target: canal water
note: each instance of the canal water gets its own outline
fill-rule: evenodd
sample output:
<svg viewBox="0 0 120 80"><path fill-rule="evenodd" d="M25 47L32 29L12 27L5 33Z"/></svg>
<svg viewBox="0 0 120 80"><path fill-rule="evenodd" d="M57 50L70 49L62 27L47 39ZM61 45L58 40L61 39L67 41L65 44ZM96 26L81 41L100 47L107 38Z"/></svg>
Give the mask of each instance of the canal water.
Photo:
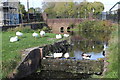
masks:
<svg viewBox="0 0 120 80"><path fill-rule="evenodd" d="M70 57L74 57L74 59L79 60L83 60L83 56L82 55L83 53L89 55L91 55L90 60L97 60L101 58L104 58L105 54L105 52L104 52L108 46L109 34L106 30L106 32L104 31L102 32L72 32L71 39L70 37L71 45L73 46L71 50L69 51Z"/></svg>
<svg viewBox="0 0 120 80"><path fill-rule="evenodd" d="M72 49L68 49L70 50L68 52L71 58L72 59L79 60L83 60L82 54L84 53L85 54L91 55L90 60L97 60L101 58L105 58L104 57L103 51L105 51L108 45L109 35L110 37L110 32L106 31L99 31L87 32L80 31L76 32L71 32L70 35L72 36L68 37L71 39L69 39L72 46ZM34 80L34 79L37 80L41 79L45 80L49 80L64 79L70 80L75 79L75 78L80 79L82 80L91 78L92 77L90 76L94 74L79 74L81 73L78 74L65 72L63 71L40 71L42 72L33 73L33 74L26 77L20 80L29 80L27 79Z"/></svg>

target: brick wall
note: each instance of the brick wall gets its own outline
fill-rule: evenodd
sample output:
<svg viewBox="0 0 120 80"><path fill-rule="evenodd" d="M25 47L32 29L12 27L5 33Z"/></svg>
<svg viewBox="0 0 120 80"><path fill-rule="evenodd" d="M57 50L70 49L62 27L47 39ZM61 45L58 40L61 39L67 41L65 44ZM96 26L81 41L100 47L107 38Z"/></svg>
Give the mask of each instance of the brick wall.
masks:
<svg viewBox="0 0 120 80"><path fill-rule="evenodd" d="M46 21L48 25L52 30L53 33L57 33L57 34L61 33L61 27L65 28L64 29L64 32L62 33L68 33L67 30L68 26L69 28L71 24L73 24L77 25L85 19L79 18L63 18L61 19L47 19L47 21Z"/></svg>

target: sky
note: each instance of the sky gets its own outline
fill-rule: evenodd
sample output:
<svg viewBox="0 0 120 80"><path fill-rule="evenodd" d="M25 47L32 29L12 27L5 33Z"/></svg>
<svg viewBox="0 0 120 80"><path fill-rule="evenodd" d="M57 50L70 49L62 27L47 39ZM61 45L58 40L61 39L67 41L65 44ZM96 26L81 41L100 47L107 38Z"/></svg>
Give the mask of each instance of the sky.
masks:
<svg viewBox="0 0 120 80"><path fill-rule="evenodd" d="M55 1L60 2L64 2L65 1L70 2L72 0L29 0L29 7L34 7L34 8L38 7L42 8L42 2L54 2ZM111 9L113 5L114 6L118 1L119 3L120 0L88 0L86 1L91 2L98 1L103 3L105 8L104 11L104 12L109 11L110 7ZM25 5L26 11L27 9L27 0L20 0L21 3ZM82 0L76 0L74 1L80 2L84 1ZM119 9L118 8L118 6L116 6L113 10Z"/></svg>

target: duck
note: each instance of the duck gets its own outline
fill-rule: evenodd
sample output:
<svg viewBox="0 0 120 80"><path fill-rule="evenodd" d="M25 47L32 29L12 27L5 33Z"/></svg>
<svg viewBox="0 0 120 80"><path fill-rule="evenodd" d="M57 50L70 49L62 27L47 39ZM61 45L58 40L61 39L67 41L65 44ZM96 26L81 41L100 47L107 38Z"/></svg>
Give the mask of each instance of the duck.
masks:
<svg viewBox="0 0 120 80"><path fill-rule="evenodd" d="M69 34L64 34L63 36L65 37L69 37Z"/></svg>
<svg viewBox="0 0 120 80"><path fill-rule="evenodd" d="M62 38L61 34L57 34L59 35L56 35L56 39L61 39Z"/></svg>
<svg viewBox="0 0 120 80"><path fill-rule="evenodd" d="M62 57L63 53L54 53L53 56L54 58L58 58Z"/></svg>
<svg viewBox="0 0 120 80"><path fill-rule="evenodd" d="M18 31L16 32L16 36L23 36L23 33Z"/></svg>
<svg viewBox="0 0 120 80"><path fill-rule="evenodd" d="M14 42L18 41L18 36L14 36L16 37L11 37L10 40L10 42Z"/></svg>
<svg viewBox="0 0 120 80"><path fill-rule="evenodd" d="M43 31L40 31L40 33L41 37L45 36L45 31L41 30Z"/></svg>
<svg viewBox="0 0 120 80"><path fill-rule="evenodd" d="M90 60L91 56L91 55L83 53L82 54L82 58L86 60Z"/></svg>
<svg viewBox="0 0 120 80"><path fill-rule="evenodd" d="M103 50L102 55L105 56L105 50Z"/></svg>
<svg viewBox="0 0 120 80"><path fill-rule="evenodd" d="M37 36L38 38L38 33L35 32L31 35L36 38Z"/></svg>
<svg viewBox="0 0 120 80"><path fill-rule="evenodd" d="M69 53L65 53L64 56L65 58L69 58Z"/></svg>

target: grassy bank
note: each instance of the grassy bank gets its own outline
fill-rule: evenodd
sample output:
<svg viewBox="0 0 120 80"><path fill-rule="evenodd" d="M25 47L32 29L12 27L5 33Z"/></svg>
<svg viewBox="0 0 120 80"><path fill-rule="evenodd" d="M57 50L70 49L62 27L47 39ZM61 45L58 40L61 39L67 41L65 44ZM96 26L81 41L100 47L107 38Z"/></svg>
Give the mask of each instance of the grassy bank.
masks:
<svg viewBox="0 0 120 80"><path fill-rule="evenodd" d="M119 67L120 65L118 64L119 62L119 58L118 58L120 55L118 52L118 36L119 34L120 36L120 32L118 35L118 29L118 25L116 25L116 30L112 32L111 39L109 40L109 44L108 53L106 59L107 57L107 62L109 63L107 67L107 70L104 76L102 77L105 78L118 78L119 77L118 72Z"/></svg>
<svg viewBox="0 0 120 80"><path fill-rule="evenodd" d="M55 38L55 36L56 34L51 33L47 33L45 37L40 37L39 35L39 37L35 39L34 37L33 39L32 32L22 33L25 34L21 37L19 37L19 41L11 43L9 40L10 40L10 37L15 36L15 31L8 31L6 32L2 32L2 77L5 78L9 73L13 71L13 68L14 70L16 66L21 60L21 53L20 51L27 48L39 46L46 44L49 44L54 42L58 40ZM38 32L37 30L36 32Z"/></svg>

